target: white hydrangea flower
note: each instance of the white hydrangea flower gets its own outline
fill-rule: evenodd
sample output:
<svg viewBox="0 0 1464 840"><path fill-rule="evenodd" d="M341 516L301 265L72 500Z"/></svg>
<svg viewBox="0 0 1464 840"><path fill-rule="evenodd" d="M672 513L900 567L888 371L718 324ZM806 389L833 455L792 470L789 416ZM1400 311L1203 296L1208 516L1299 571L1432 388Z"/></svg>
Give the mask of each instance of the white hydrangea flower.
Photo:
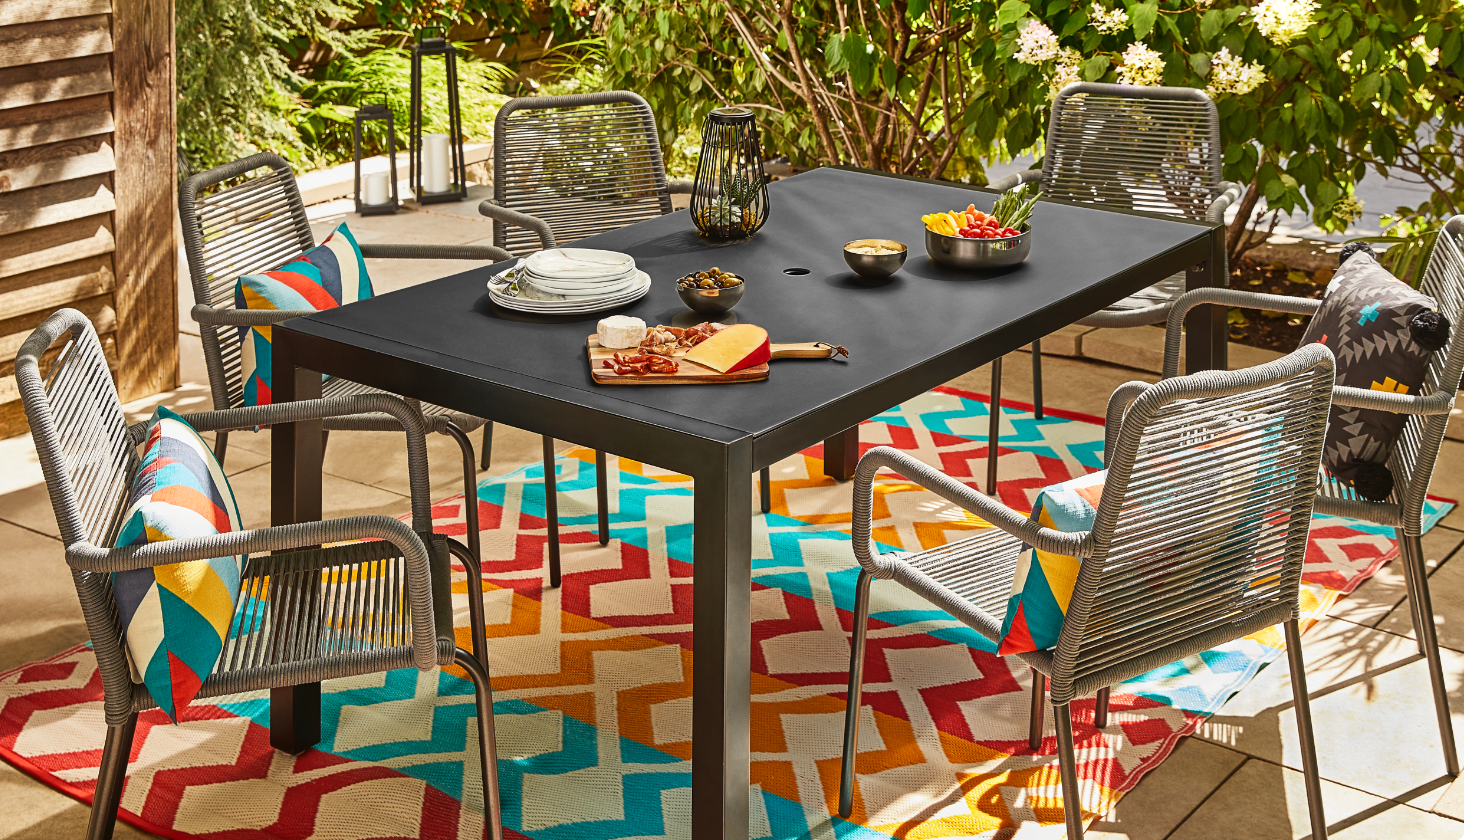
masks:
<svg viewBox="0 0 1464 840"><path fill-rule="evenodd" d="M1122 63L1117 72L1120 83L1124 84L1144 86L1154 86L1160 84L1164 69L1163 57L1143 43L1135 42L1126 49L1122 57Z"/></svg>
<svg viewBox="0 0 1464 840"><path fill-rule="evenodd" d="M1412 39L1411 44L1424 60L1425 64L1431 67L1437 65L1440 57L1439 50L1436 48L1431 49L1427 47L1424 35L1421 34Z"/></svg>
<svg viewBox="0 0 1464 840"><path fill-rule="evenodd" d="M1022 63L1033 65L1042 64L1055 59L1059 53L1058 38L1049 27L1038 21L1032 21L1019 34L1017 42L1019 48L1015 56L1016 60Z"/></svg>
<svg viewBox="0 0 1464 840"><path fill-rule="evenodd" d="M1336 60L1339 67L1345 72L1350 73L1352 69L1351 64L1352 50L1348 49L1339 55Z"/></svg>
<svg viewBox="0 0 1464 840"><path fill-rule="evenodd" d="M1348 195L1338 199L1331 207L1331 216L1345 227L1355 224L1363 216L1364 203L1361 199Z"/></svg>
<svg viewBox="0 0 1464 840"><path fill-rule="evenodd" d="M1083 57L1076 50L1064 47L1060 48L1053 74L1049 78L1048 97L1049 101L1055 100L1056 96L1068 85L1082 80L1080 65Z"/></svg>
<svg viewBox="0 0 1464 840"><path fill-rule="evenodd" d="M1233 56L1226 47L1212 55L1210 73L1206 92L1213 96L1224 93L1243 95L1251 92L1265 82L1267 78L1262 65L1254 62L1246 63L1238 56Z"/></svg>
<svg viewBox="0 0 1464 840"><path fill-rule="evenodd" d="M1313 22L1312 16L1318 5L1316 0L1264 0L1253 9L1257 30L1270 41L1279 46L1288 45L1303 35Z"/></svg>
<svg viewBox="0 0 1464 840"><path fill-rule="evenodd" d="M1121 8L1110 10L1105 9L1096 2L1093 2L1089 18L1095 29L1104 34L1115 34L1123 31L1129 27L1129 17L1127 11Z"/></svg>

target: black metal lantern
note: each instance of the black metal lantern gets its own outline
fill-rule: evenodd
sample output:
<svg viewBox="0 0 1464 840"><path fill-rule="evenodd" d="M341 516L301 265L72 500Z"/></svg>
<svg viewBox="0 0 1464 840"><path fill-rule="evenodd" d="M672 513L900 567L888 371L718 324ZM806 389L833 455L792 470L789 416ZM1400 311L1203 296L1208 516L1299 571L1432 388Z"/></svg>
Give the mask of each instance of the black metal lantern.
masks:
<svg viewBox="0 0 1464 840"><path fill-rule="evenodd" d="M753 235L767 221L770 205L757 128L752 111L746 108L732 106L715 108L709 113L704 126L703 138L689 210L695 225L705 235L718 238L739 238Z"/></svg>
<svg viewBox="0 0 1464 840"><path fill-rule="evenodd" d="M462 200L467 198L466 174L454 46L446 39L443 27L427 27L420 30L411 51L410 153L410 184L418 202L423 204ZM444 56L449 128L445 144L441 135L423 135L423 58L438 55ZM437 32L436 37L428 37L428 32Z"/></svg>
<svg viewBox="0 0 1464 840"><path fill-rule="evenodd" d="M353 137L355 188L355 209L359 215L378 215L395 213L399 207L396 164L393 114L388 106L385 92L370 91L363 94L363 103L356 113L353 122ZM385 191L379 190L379 181L369 177L363 194L362 149L363 127L367 122L385 122L386 149L389 165L388 173L373 173L373 175L387 174L389 180ZM366 102L371 97L380 97L380 102ZM367 198L376 199L368 204Z"/></svg>

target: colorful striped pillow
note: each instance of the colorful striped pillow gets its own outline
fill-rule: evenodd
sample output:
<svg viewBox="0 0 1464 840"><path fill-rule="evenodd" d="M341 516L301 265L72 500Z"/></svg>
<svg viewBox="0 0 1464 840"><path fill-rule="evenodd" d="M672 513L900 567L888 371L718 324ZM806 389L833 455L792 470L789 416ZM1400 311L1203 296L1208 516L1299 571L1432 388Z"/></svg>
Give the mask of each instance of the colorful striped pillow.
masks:
<svg viewBox="0 0 1464 840"><path fill-rule="evenodd" d="M373 290L359 246L343 222L318 246L276 270L254 275L243 275L236 280L235 307L241 310L324 310L373 297ZM271 326L239 327L244 406L270 404L272 391Z"/></svg>
<svg viewBox="0 0 1464 840"><path fill-rule="evenodd" d="M135 681L143 682L159 706L176 723L218 661L239 594L243 556L227 556L115 573L112 581ZM115 545L120 547L231 532L241 529L236 501L226 477L208 445L186 421L161 406L154 412L141 468L129 494L129 507Z"/></svg>
<svg viewBox="0 0 1464 840"><path fill-rule="evenodd" d="M1081 565L1081 558L1041 551L1031 546L1025 546L1019 559L997 652L1004 655L1048 649L1056 645ZM1065 532L1090 531L1103 492L1107 470L1092 473L1047 487L1040 492L1030 518L1048 528Z"/></svg>

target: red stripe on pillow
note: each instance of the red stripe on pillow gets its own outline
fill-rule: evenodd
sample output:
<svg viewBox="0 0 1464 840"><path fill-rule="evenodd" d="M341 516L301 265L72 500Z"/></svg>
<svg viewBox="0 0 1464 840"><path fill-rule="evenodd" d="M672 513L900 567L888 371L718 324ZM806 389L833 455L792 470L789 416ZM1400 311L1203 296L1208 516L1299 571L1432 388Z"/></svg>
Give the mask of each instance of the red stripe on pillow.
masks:
<svg viewBox="0 0 1464 840"><path fill-rule="evenodd" d="M317 310L336 308L338 304L323 287L307 276L286 270L268 272L264 275L285 285L302 296Z"/></svg>

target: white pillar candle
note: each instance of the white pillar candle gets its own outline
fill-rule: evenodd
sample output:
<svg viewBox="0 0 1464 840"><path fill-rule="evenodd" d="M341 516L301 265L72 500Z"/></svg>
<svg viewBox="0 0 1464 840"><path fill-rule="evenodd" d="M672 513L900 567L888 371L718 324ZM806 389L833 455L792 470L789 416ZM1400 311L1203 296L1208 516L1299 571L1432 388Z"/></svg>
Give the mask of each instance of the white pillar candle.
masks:
<svg viewBox="0 0 1464 840"><path fill-rule="evenodd" d="M424 135L423 164L423 186L425 191L433 193L444 193L450 189L448 135L443 133L433 133Z"/></svg>
<svg viewBox="0 0 1464 840"><path fill-rule="evenodd" d="M375 206L387 204L390 199L389 173L384 172L366 173L364 187L363 204Z"/></svg>

